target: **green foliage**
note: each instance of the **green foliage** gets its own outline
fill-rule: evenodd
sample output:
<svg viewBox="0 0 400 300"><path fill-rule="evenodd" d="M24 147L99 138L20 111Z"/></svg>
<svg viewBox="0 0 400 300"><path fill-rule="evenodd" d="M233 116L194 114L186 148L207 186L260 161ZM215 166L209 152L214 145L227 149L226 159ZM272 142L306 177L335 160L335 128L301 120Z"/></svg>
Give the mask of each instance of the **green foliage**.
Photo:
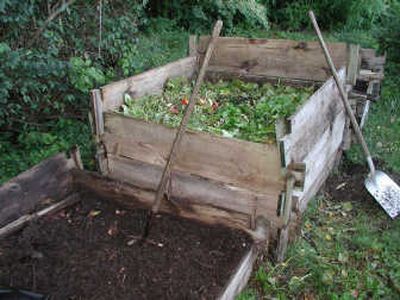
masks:
<svg viewBox="0 0 400 300"><path fill-rule="evenodd" d="M92 62L90 60L86 60L86 61L79 57L72 57L70 60L70 64L69 77L70 81L74 88L83 93L88 94L91 88L97 85L105 83L105 77L102 71L92 66Z"/></svg>
<svg viewBox="0 0 400 300"><path fill-rule="evenodd" d="M12 138L10 138L10 134L1 135L0 142L0 183L5 181L38 163L44 159L50 156L63 151L68 151L72 145L76 144L80 146L82 157L86 167L90 169L94 169L93 150L93 145L91 139L90 129L88 123L75 120L62 119L48 123L48 127L41 130L28 130ZM18 139L13 142L13 138Z"/></svg>
<svg viewBox="0 0 400 300"><path fill-rule="evenodd" d="M313 10L317 17L321 28L332 30L342 30L344 27L347 30L369 30L378 22L386 7L386 0L367 0L363 1L353 0L338 0L334 1L326 0L289 0L285 1L272 1L270 10L272 21L280 27L290 30L299 30L311 27L308 15L308 10Z"/></svg>
<svg viewBox="0 0 400 300"><path fill-rule="evenodd" d="M72 103L77 105L75 95L71 90L66 78L68 63L55 59L51 54L24 49L12 50L7 43L0 43L0 59L2 63L0 66L0 127L6 126L15 130L20 128L29 123L36 123L41 122L51 115L63 113L67 104ZM53 98L63 94L63 101L53 101Z"/></svg>
<svg viewBox="0 0 400 300"><path fill-rule="evenodd" d="M400 55L399 51L400 47L400 2L395 0L394 0L385 12L380 26L376 30L377 36L380 42L382 49L388 51L389 57L395 61L399 63L400 61Z"/></svg>
<svg viewBox="0 0 400 300"><path fill-rule="evenodd" d="M189 128L213 133L225 136L238 138L256 142L262 142L273 141L275 137L275 121L280 118L288 117L294 112L297 106L305 101L312 93L312 88L294 88L285 86L265 84L260 86L254 83L247 83L237 80L230 82L204 83L200 91L200 98L197 104L189 122ZM146 96L142 98L133 100L127 94L123 108L123 114L146 120L153 121L172 127L179 126L192 89L191 85L182 77L168 82L162 96Z"/></svg>
<svg viewBox="0 0 400 300"><path fill-rule="evenodd" d="M181 25L195 32L209 31L214 22L219 19L223 20L224 24L224 30L229 32L239 23L243 24L248 27L252 27L268 28L267 8L256 0L239 1L233 0L221 1L223 0L188 0L184 1L176 0L154 0L149 2L150 11L155 15L174 19Z"/></svg>

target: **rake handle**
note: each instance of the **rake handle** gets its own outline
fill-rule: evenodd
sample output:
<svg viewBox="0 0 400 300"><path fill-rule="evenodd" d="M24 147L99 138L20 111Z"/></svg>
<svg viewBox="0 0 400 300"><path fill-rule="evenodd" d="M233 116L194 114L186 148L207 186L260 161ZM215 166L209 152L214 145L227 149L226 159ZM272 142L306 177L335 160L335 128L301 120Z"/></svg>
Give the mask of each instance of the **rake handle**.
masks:
<svg viewBox="0 0 400 300"><path fill-rule="evenodd" d="M335 67L322 35L313 11L309 11L309 16L313 25L315 31L317 35L322 49L327 62L330 68L332 74L339 90L343 104L347 113L350 118L351 123L356 135L356 136L360 143L367 160L368 165L370 170L370 175L374 175L375 171L375 167L369 150L362 133L350 105L345 92L341 84Z"/></svg>
<svg viewBox="0 0 400 300"><path fill-rule="evenodd" d="M183 136L186 130L188 122L193 111L195 107L197 96L204 78L206 70L212 54L215 47L215 43L217 39L220 34L222 28L223 22L219 20L215 24L210 41L208 45L206 53L200 69L199 74L196 80L195 85L182 119L174 140L172 145L168 159L164 169L162 175L157 191L156 195L155 200L152 207L152 213L157 213L159 209L162 199L164 195L167 184L169 180L171 170L174 163L176 159L178 149L181 142Z"/></svg>

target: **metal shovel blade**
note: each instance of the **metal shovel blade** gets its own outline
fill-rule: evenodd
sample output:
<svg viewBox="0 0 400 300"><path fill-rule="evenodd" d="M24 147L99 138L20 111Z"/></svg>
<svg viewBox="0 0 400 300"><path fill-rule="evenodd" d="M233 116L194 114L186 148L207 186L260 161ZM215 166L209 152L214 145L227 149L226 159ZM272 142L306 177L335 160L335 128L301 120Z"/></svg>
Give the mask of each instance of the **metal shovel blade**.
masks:
<svg viewBox="0 0 400 300"><path fill-rule="evenodd" d="M395 218L400 212L400 187L387 175L381 171L375 171L373 176L370 175L365 181L365 185L370 194L376 199L391 218Z"/></svg>

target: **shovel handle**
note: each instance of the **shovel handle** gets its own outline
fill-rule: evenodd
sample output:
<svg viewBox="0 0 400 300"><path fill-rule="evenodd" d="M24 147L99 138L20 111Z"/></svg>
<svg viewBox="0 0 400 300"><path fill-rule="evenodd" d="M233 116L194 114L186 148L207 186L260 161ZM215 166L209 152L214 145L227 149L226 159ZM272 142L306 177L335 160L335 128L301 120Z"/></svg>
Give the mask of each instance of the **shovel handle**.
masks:
<svg viewBox="0 0 400 300"><path fill-rule="evenodd" d="M351 123L356 135L356 136L360 143L367 160L368 165L370 170L370 175L374 175L375 171L375 167L369 150L361 131L356 119L352 110L346 94L341 84L335 67L320 30L313 11L309 11L309 16L313 25L315 31L317 35L322 49L327 62L330 68L332 74L339 90L343 104L347 113L350 118Z"/></svg>
<svg viewBox="0 0 400 300"><path fill-rule="evenodd" d="M157 213L159 209L160 205L166 189L167 184L169 180L171 170L176 158L178 149L183 136L186 130L188 122L193 111L197 100L197 94L198 94L205 75L206 70L212 54L215 47L215 43L220 34L222 28L223 22L220 20L218 20L215 25L201 66L198 77L197 77L193 91L190 97L189 102L186 108L182 119L171 148L167 162L163 171L161 179L157 190L155 199L152 208L152 213Z"/></svg>

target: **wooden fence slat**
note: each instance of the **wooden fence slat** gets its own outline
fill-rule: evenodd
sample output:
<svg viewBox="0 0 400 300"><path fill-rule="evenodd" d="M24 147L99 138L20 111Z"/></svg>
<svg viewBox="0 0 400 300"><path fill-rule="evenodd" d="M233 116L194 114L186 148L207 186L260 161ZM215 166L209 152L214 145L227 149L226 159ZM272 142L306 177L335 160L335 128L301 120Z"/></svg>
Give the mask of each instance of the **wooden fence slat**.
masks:
<svg viewBox="0 0 400 300"><path fill-rule="evenodd" d="M180 171L227 183L242 188L246 188L256 191L274 191L278 194L283 188L280 165L280 157L276 145L255 143L216 136L201 132L188 131L183 138L175 168ZM132 118L113 113L105 113L105 133L102 139L109 154L117 152L122 156L157 165L164 165L175 134L175 130L161 125Z"/></svg>
<svg viewBox="0 0 400 300"><path fill-rule="evenodd" d="M56 201L64 198L72 190L70 170L76 167L75 162L71 159L67 159L64 154L58 154L44 161L7 182L0 187L0 226L5 224L23 215L31 212L41 201L50 199Z"/></svg>
<svg viewBox="0 0 400 300"><path fill-rule="evenodd" d="M256 75L266 77L275 77L288 79L316 81L324 81L331 76L326 65L324 57L318 42L312 42L272 39L258 39L231 37L223 37L218 40L214 54L210 62L209 71L219 73L241 74L243 77ZM347 65L347 45L344 43L330 43L328 46L333 56L333 61L338 69ZM201 36L199 42L198 53L203 53L209 38L208 36Z"/></svg>
<svg viewBox="0 0 400 300"><path fill-rule="evenodd" d="M149 70L138 75L133 76L126 79L111 83L106 85L101 88L103 103L103 111L110 111L119 108L123 103L125 93L129 94L132 98L136 98L152 94L160 94L162 91L166 80L181 76L191 78L197 67L197 57L187 57L163 66Z"/></svg>

